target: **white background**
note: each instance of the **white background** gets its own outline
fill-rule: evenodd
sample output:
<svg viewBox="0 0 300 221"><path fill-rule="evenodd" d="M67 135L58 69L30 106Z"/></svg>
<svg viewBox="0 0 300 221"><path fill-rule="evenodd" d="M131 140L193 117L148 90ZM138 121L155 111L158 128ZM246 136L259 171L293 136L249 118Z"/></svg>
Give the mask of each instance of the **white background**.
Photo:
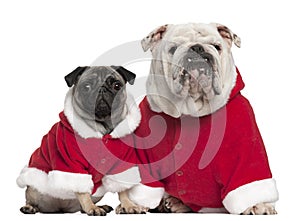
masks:
<svg viewBox="0 0 300 221"><path fill-rule="evenodd" d="M141 39L158 26L169 23L207 22L218 22L226 25L242 38L242 49L233 48L233 53L246 85L243 93L251 102L255 111L258 124L265 142L273 174L277 181L280 197L277 207L279 214L275 217L259 217L259 219L281 219L296 216L299 210L299 133L300 115L299 102L299 50L299 15L297 1L263 1L259 0L243 1L201 1L197 0L171 1L154 0L142 1L88 1L66 0L36 1L31 0L21 1L10 0L0 2L0 60L1 64L0 91L1 117L0 121L1 135L1 152L0 156L1 170L1 216L8 215L10 219L16 218L25 219L88 219L79 213L67 215L43 215L27 216L20 213L19 209L24 203L24 190L17 187L15 180L23 166L26 165L33 150L39 146L42 137L58 119L58 113L62 110L64 98L67 88L63 77L78 66L89 65L101 54L121 44ZM149 214L142 216L137 215L117 216L113 213L102 219L137 220L142 218L148 220L165 218L210 219L251 219L244 216L187 214L181 215L157 215ZM135 71L139 78L148 74L149 62L127 65L130 70ZM117 195L109 195L104 198L104 202L117 206Z"/></svg>

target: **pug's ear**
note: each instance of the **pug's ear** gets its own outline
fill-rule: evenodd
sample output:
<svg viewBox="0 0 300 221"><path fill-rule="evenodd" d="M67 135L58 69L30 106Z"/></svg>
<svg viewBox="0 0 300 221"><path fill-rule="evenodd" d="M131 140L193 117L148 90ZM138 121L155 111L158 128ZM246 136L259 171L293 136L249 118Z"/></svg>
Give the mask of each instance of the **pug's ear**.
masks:
<svg viewBox="0 0 300 221"><path fill-rule="evenodd" d="M216 23L212 23L212 25L215 25L219 33L222 37L228 44L231 48L232 44L232 42L238 47L240 48L241 46L241 39L227 27L221 24Z"/></svg>
<svg viewBox="0 0 300 221"><path fill-rule="evenodd" d="M167 24L162 26L161 26L152 31L151 33L144 38L142 39L141 43L142 47L145 52L150 48L151 51L155 45L162 39L169 25Z"/></svg>
<svg viewBox="0 0 300 221"><path fill-rule="evenodd" d="M69 74L65 76L65 80L68 86L68 87L72 87L78 80L80 76L88 67L89 66L85 66L83 67L78 67L70 73Z"/></svg>
<svg viewBox="0 0 300 221"><path fill-rule="evenodd" d="M122 76L125 81L126 82L127 82L132 85L133 85L136 77L136 75L130 71L121 66L111 66L111 68L112 68L116 71Z"/></svg>

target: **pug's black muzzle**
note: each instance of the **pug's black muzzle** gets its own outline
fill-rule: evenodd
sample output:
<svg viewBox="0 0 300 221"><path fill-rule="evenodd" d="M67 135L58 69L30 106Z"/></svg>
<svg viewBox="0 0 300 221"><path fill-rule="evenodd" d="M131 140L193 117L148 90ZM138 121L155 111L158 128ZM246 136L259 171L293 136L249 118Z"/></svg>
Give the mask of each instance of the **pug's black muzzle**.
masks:
<svg viewBox="0 0 300 221"><path fill-rule="evenodd" d="M95 111L95 116L99 119L101 119L111 115L111 105L102 97L104 96L99 95L96 102Z"/></svg>

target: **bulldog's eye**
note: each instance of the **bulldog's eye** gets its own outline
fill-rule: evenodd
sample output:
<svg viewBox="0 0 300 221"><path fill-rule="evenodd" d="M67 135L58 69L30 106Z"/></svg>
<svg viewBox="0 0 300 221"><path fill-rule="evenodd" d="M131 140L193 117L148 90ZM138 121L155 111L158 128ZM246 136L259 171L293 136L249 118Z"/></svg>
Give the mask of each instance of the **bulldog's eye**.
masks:
<svg viewBox="0 0 300 221"><path fill-rule="evenodd" d="M220 52L222 49L220 45L214 44L213 45L218 52Z"/></svg>
<svg viewBox="0 0 300 221"><path fill-rule="evenodd" d="M122 84L119 82L117 81L112 84L113 89L118 91L119 90L122 88Z"/></svg>
<svg viewBox="0 0 300 221"><path fill-rule="evenodd" d="M170 54L174 55L175 51L177 50L177 46L174 46L170 48L169 51Z"/></svg>

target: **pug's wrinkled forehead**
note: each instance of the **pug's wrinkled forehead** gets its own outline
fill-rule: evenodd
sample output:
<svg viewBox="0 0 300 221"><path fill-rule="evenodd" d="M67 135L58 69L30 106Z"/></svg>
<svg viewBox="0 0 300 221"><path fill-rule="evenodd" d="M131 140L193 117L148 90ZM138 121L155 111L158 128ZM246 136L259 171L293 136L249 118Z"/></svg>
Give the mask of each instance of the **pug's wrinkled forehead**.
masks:
<svg viewBox="0 0 300 221"><path fill-rule="evenodd" d="M107 81L108 80L117 80L123 83L124 84L126 83L124 78L118 72L112 68L107 66L95 66L87 68L79 79L78 83L80 84L82 82L86 81L90 81L102 83Z"/></svg>
<svg viewBox="0 0 300 221"><path fill-rule="evenodd" d="M114 79L117 79L122 82L125 83L133 84L136 76L135 74L121 66L84 66L82 67L78 67L73 71L67 75L65 76L65 80L68 86L71 87L74 85L76 85L81 81L89 79L91 80L95 80L99 82L103 82L104 81L108 78L110 77Z"/></svg>

